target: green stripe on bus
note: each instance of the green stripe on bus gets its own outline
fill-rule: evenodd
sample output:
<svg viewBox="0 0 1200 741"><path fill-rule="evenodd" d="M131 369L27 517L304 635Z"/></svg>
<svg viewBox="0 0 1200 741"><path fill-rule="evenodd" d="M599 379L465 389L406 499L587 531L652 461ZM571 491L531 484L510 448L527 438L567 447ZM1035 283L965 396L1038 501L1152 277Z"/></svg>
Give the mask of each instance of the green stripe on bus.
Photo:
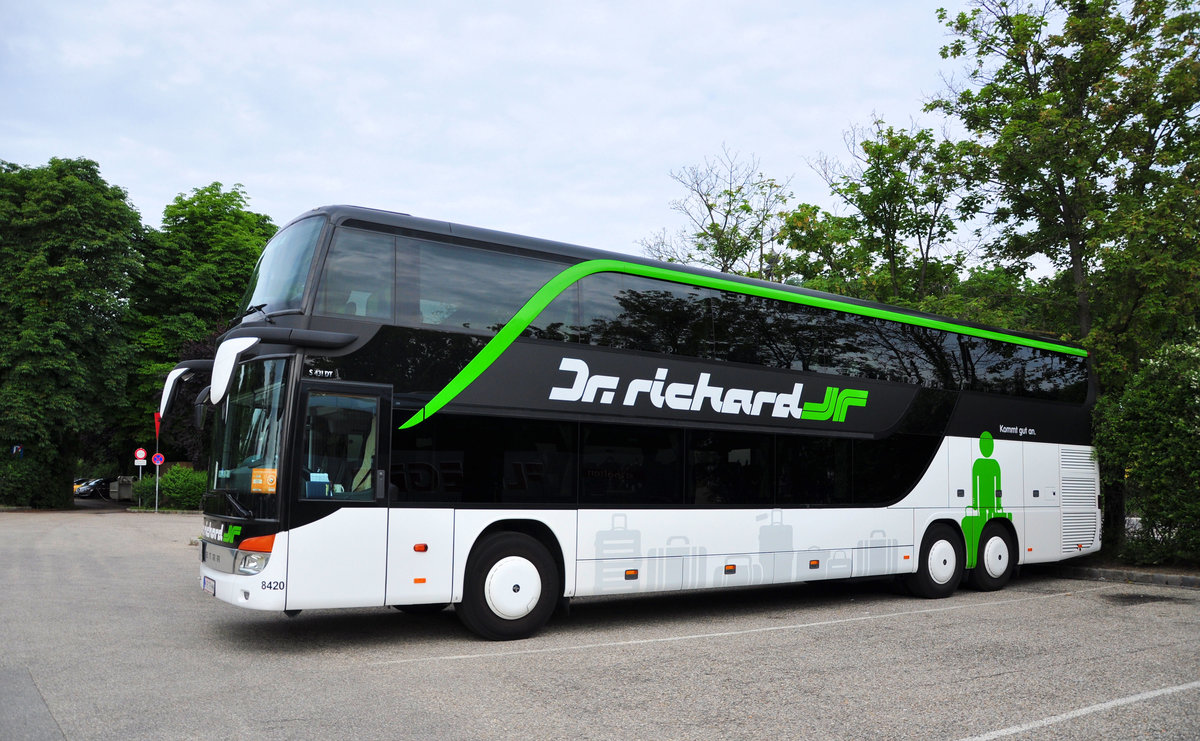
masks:
<svg viewBox="0 0 1200 741"><path fill-rule="evenodd" d="M414 426L443 408L485 371L529 326L552 301L570 286L587 276L602 272L621 273L810 306L1026 346L1051 351L1086 357L1085 350L1047 341L1016 336L996 331L960 325L949 321L906 314L898 311L849 303L836 298L800 294L765 286L749 285L716 276L697 275L657 266L649 266L608 259L600 259L582 262L566 269L546 283L451 381L420 410L407 420L400 429Z"/></svg>

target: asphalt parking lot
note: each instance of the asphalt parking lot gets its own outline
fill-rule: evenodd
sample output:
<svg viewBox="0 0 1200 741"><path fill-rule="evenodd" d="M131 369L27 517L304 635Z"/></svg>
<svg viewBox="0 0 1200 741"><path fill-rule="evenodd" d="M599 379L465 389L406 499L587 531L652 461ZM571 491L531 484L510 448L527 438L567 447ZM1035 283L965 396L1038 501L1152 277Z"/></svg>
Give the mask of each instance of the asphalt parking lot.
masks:
<svg viewBox="0 0 1200 741"><path fill-rule="evenodd" d="M385 609L306 612L295 618L244 611L214 600L200 590L197 577L199 515L142 514L99 508L73 512L0 512L0 739L257 738L520 738L1063 739L1200 737L1200 589L1064 579L1031 568L1001 593L960 592L949 600L928 601L905 596L883 581L634 598L582 599L534 639L493 644L468 635L450 611L421 619Z"/></svg>

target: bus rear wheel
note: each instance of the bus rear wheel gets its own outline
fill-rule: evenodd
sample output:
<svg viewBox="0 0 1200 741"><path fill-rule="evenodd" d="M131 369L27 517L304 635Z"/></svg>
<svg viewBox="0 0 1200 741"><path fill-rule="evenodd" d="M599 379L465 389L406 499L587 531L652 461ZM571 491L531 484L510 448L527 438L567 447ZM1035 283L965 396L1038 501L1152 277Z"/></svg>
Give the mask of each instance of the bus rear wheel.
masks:
<svg viewBox="0 0 1200 741"><path fill-rule="evenodd" d="M927 530L922 542L917 572L908 576L905 583L911 592L924 598L943 598L952 595L957 589L964 575L965 547L955 528L943 523L936 523Z"/></svg>
<svg viewBox="0 0 1200 741"><path fill-rule="evenodd" d="M982 591L994 591L1003 588L1011 578L1015 565L1012 537L1007 528L994 520L985 526L980 537L976 565L972 570L969 579L970 586Z"/></svg>
<svg viewBox="0 0 1200 741"><path fill-rule="evenodd" d="M547 622L562 594L561 578L553 558L545 546L535 539L522 533L500 532L486 537L478 546L468 562L462 603L456 607L456 612L466 627L482 637L492 640L510 640L524 638L533 634Z"/></svg>

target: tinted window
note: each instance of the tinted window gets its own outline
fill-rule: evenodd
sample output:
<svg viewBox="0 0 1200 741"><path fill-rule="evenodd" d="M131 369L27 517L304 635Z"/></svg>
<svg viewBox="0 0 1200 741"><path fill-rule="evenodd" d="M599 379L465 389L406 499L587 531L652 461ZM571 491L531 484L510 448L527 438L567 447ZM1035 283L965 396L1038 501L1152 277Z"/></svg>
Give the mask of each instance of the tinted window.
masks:
<svg viewBox="0 0 1200 741"><path fill-rule="evenodd" d="M771 367L913 384L935 389L966 389L1082 402L1086 392L1086 367L1082 358L920 326L786 302L616 273L602 273L586 277L560 294L530 326L525 336L640 351L714 359Z"/></svg>
<svg viewBox="0 0 1200 741"><path fill-rule="evenodd" d="M668 506L683 504L682 432L678 430L614 425L582 425L580 434L581 444L580 469L581 504L605 506L614 505L642 505Z"/></svg>
<svg viewBox="0 0 1200 741"><path fill-rule="evenodd" d="M399 501L418 502L505 504L574 504L575 444L573 424L493 418L470 418L451 415L439 415L413 428L393 433L392 481L399 491Z"/></svg>
<svg viewBox="0 0 1200 741"><path fill-rule="evenodd" d="M401 324L478 331L492 333L499 331L540 288L563 269L562 265L525 256L451 244L401 238L397 282Z"/></svg>
<svg viewBox="0 0 1200 741"><path fill-rule="evenodd" d="M318 291L315 311L320 314L359 317L389 322L393 320L393 296L395 264L395 238L389 235L366 231L338 229L326 258Z"/></svg>
<svg viewBox="0 0 1200 741"><path fill-rule="evenodd" d="M921 478L940 443L940 436L895 434L881 440L858 440L792 436L778 436L777 455L778 505L783 506L882 506L896 502L910 491Z"/></svg>
<svg viewBox="0 0 1200 741"><path fill-rule="evenodd" d="M632 350L698 357L712 357L712 317L709 303L719 292L691 286L616 273L599 273L585 278L556 298L531 326L530 334L537 337Z"/></svg>
<svg viewBox="0 0 1200 741"><path fill-rule="evenodd" d="M689 501L699 505L728 506L750 506L769 505L773 502L772 457L772 439L769 435L729 432L697 431L690 434L688 456L690 491Z"/></svg>
<svg viewBox="0 0 1200 741"><path fill-rule="evenodd" d="M853 457L852 440L794 436L780 436L776 438L777 482L777 504L781 506L847 506L853 503L852 471Z"/></svg>

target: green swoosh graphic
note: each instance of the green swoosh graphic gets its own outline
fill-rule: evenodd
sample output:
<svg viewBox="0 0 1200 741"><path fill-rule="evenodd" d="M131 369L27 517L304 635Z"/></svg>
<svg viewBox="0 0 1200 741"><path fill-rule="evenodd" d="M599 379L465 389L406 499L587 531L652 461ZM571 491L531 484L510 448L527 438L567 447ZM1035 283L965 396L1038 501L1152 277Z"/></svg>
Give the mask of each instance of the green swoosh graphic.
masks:
<svg viewBox="0 0 1200 741"><path fill-rule="evenodd" d="M521 334L555 298L573 284L590 275L603 272L622 273L805 305L934 329L947 331L1085 357L1087 351L1055 343L1011 335L995 331L959 325L948 321L909 315L896 311L847 303L839 299L793 293L775 288L743 284L724 278L686 273L668 268L642 265L609 259L597 259L579 263L564 270L541 287L512 318L448 384L398 429L404 429L414 426L443 408L485 371Z"/></svg>

